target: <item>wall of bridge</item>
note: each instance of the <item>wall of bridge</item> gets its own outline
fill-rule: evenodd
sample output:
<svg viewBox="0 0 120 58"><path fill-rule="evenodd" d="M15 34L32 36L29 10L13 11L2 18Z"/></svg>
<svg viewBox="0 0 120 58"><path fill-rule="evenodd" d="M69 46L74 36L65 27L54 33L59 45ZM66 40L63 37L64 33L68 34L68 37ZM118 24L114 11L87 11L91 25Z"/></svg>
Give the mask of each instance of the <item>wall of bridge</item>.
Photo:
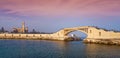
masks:
<svg viewBox="0 0 120 58"><path fill-rule="evenodd" d="M120 39L120 32L108 31L101 29L91 28L87 31L90 31L88 33L88 37L86 38L97 39Z"/></svg>
<svg viewBox="0 0 120 58"><path fill-rule="evenodd" d="M73 31L71 30L75 31L74 30L82 31L82 32L87 34L87 38L85 39L120 39L120 32L108 31L103 29L99 29L94 27L82 27L83 28L87 28L87 32L83 30L81 30L81 27L79 28L69 28L61 30L57 32L56 31L56 36L58 36L63 37L67 35L64 35L68 32L69 35L69 31ZM82 36L81 35L81 37L82 37Z"/></svg>

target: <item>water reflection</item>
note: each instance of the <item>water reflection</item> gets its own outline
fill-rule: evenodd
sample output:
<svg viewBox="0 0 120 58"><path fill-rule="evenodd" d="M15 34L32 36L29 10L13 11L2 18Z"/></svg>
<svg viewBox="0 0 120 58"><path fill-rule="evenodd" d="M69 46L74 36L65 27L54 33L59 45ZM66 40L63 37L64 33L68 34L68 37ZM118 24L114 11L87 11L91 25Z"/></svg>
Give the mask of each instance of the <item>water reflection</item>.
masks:
<svg viewBox="0 0 120 58"><path fill-rule="evenodd" d="M83 42L79 41L72 41L68 42L62 41L54 41L38 40L0 40L0 58L119 58L120 56L120 47L118 46L103 45L95 44L84 44Z"/></svg>
<svg viewBox="0 0 120 58"><path fill-rule="evenodd" d="M111 45L107 45L93 44L87 44L86 47L86 55L90 58L119 58L120 56L119 52L120 54L119 50L120 52L120 47L118 46Z"/></svg>

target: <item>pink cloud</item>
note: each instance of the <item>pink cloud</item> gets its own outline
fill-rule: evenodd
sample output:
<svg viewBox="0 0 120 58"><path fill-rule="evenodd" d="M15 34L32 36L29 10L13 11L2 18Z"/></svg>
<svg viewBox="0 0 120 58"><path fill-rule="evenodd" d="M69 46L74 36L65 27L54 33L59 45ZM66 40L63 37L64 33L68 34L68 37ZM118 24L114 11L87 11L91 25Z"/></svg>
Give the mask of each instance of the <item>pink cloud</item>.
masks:
<svg viewBox="0 0 120 58"><path fill-rule="evenodd" d="M67 15L70 16L68 15L72 16L93 15L115 15L120 16L120 0L1 0L0 3L0 9L4 9L11 10L6 12L7 13L14 13L18 15L29 15L42 16L40 15L47 16L45 15L50 16L60 16L58 15L65 16Z"/></svg>

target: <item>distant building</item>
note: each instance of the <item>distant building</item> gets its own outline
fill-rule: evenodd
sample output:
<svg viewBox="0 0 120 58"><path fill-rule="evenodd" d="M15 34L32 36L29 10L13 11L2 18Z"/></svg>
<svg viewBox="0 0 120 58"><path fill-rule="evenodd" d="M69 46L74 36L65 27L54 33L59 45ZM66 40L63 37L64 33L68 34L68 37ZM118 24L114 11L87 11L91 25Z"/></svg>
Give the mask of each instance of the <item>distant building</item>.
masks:
<svg viewBox="0 0 120 58"><path fill-rule="evenodd" d="M22 27L20 28L13 28L13 32L16 33L27 33L28 31L28 27L25 27L25 22L22 22Z"/></svg>

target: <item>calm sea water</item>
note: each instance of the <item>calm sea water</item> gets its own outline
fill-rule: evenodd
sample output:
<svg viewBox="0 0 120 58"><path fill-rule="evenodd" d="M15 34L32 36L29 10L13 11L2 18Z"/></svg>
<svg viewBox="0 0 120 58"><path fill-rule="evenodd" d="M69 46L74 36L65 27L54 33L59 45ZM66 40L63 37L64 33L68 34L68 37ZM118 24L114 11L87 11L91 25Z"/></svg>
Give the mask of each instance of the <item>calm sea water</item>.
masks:
<svg viewBox="0 0 120 58"><path fill-rule="evenodd" d="M39 40L0 40L0 58L120 58L120 46L107 45L93 44L85 44L81 41L72 41L68 42L62 41L55 41Z"/></svg>

